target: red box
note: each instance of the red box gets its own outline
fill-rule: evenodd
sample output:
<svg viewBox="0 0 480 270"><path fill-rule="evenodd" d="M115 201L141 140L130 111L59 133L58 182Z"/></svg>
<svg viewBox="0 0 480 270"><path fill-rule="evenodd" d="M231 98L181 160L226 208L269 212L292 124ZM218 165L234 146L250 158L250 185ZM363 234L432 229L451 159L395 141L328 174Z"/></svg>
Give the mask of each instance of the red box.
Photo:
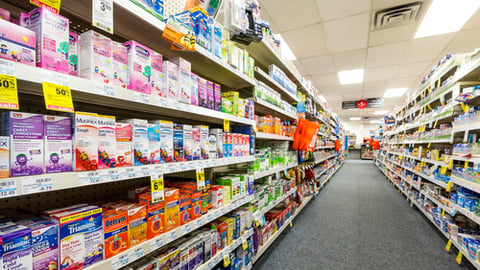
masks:
<svg viewBox="0 0 480 270"><path fill-rule="evenodd" d="M120 253L124 251L129 248L128 241L128 216L126 211L107 210L107 211L102 213L103 221L104 238L105 254L105 258L107 259Z"/></svg>
<svg viewBox="0 0 480 270"><path fill-rule="evenodd" d="M183 225L191 221L192 220L191 215L191 195L190 195L186 193L181 193L179 198L180 204L180 225Z"/></svg>
<svg viewBox="0 0 480 270"><path fill-rule="evenodd" d="M194 220L202 216L202 192L200 191L196 191L198 192L194 192L191 196L191 213L190 215L192 220Z"/></svg>
<svg viewBox="0 0 480 270"><path fill-rule="evenodd" d="M139 199L139 204L146 205L147 209L147 239L151 239L163 233L164 231L164 221L165 205L164 201L160 201L156 203L152 203L151 192L140 194Z"/></svg>

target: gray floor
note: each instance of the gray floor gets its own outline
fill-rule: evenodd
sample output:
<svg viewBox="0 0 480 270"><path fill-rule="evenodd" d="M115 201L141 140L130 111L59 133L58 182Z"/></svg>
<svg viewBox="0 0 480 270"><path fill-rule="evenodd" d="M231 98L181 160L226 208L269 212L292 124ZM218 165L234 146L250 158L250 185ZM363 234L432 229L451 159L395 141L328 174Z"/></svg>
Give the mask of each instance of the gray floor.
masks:
<svg viewBox="0 0 480 270"><path fill-rule="evenodd" d="M448 254L444 249L447 240L414 208L410 208L405 198L388 182L380 171L370 161L348 160L320 193L316 199L311 202L295 220L293 228L286 230L254 266L254 270L289 269L346 269L350 270L367 269L412 269L439 270L470 269L470 265L459 266L455 261L456 253Z"/></svg>

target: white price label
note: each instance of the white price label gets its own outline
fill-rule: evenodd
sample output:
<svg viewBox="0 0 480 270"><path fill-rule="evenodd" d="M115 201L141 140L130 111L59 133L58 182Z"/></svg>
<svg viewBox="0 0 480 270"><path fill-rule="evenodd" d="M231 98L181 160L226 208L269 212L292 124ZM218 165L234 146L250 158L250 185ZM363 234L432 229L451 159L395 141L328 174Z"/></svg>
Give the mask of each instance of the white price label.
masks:
<svg viewBox="0 0 480 270"><path fill-rule="evenodd" d="M0 59L0 74L3 74L12 76L16 76L15 68L14 63L15 62L3 60Z"/></svg>
<svg viewBox="0 0 480 270"><path fill-rule="evenodd" d="M107 169L103 170L100 170L100 174L101 176L102 182L112 181L116 181L121 179L121 171L117 169Z"/></svg>
<svg viewBox="0 0 480 270"><path fill-rule="evenodd" d="M61 85L65 86L69 86L70 84L69 78L67 74L60 73L49 71L51 70L43 70L42 73L42 77L43 81Z"/></svg>
<svg viewBox="0 0 480 270"><path fill-rule="evenodd" d="M134 94L136 102L137 101L143 103L149 104L150 102L150 95L145 94L143 93L135 92Z"/></svg>
<svg viewBox="0 0 480 270"><path fill-rule="evenodd" d="M79 185L88 185L97 184L102 182L102 179L99 172L97 171L93 171L91 172L87 172L79 173L78 176Z"/></svg>
<svg viewBox="0 0 480 270"><path fill-rule="evenodd" d="M17 195L17 190L16 181L12 180L7 181L1 182L0 183L0 198L4 198Z"/></svg>
<svg viewBox="0 0 480 270"><path fill-rule="evenodd" d="M164 200L165 195L164 190L164 182L163 175L161 174L155 174L150 176L151 178L151 190L152 202L155 203L159 201Z"/></svg>
<svg viewBox="0 0 480 270"><path fill-rule="evenodd" d="M51 191L53 188L53 182L51 177L42 177L40 178L32 178L22 179L22 188L23 194L37 193L42 192Z"/></svg>
<svg viewBox="0 0 480 270"><path fill-rule="evenodd" d="M151 174L150 168L145 166L139 167L140 170L139 171L139 176L150 176Z"/></svg>
<svg viewBox="0 0 480 270"><path fill-rule="evenodd" d="M103 82L95 82L95 92L98 93L105 94L103 95L114 97L115 95L115 93L114 86Z"/></svg>
<svg viewBox="0 0 480 270"><path fill-rule="evenodd" d="M177 238L177 234L176 230L175 230L171 232L169 237L170 237L171 240L173 240Z"/></svg>
<svg viewBox="0 0 480 270"><path fill-rule="evenodd" d="M112 269L115 270L119 269L124 266L130 263L130 254L126 253L113 258L111 262L112 266Z"/></svg>
<svg viewBox="0 0 480 270"><path fill-rule="evenodd" d="M132 251L131 256L132 257L136 259L143 257L145 254L143 247L142 248L141 246L136 248Z"/></svg>
<svg viewBox="0 0 480 270"><path fill-rule="evenodd" d="M93 0L92 5L92 25L109 33L113 34L113 0Z"/></svg>
<svg viewBox="0 0 480 270"><path fill-rule="evenodd" d="M164 236L160 236L156 238L151 242L151 249L154 250L162 247L163 245L164 247Z"/></svg>
<svg viewBox="0 0 480 270"><path fill-rule="evenodd" d="M135 167L130 167L132 168L127 168L125 171L126 178L135 178L137 173Z"/></svg>

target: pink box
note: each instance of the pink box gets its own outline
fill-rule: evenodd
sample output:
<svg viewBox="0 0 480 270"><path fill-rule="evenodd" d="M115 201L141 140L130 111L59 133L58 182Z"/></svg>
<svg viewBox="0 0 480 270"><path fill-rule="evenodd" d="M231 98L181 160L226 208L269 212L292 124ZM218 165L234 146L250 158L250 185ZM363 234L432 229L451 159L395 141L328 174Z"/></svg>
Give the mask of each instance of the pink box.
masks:
<svg viewBox="0 0 480 270"><path fill-rule="evenodd" d="M214 86L214 110L219 111L221 111L221 87L220 85L215 83Z"/></svg>
<svg viewBox="0 0 480 270"><path fill-rule="evenodd" d="M0 19L7 20L5 21L10 21L10 12L7 10L0 8Z"/></svg>
<svg viewBox="0 0 480 270"><path fill-rule="evenodd" d="M207 81L207 108L212 109L214 109L214 89L213 82L209 81Z"/></svg>
<svg viewBox="0 0 480 270"><path fill-rule="evenodd" d="M199 77L198 82L198 104L199 106L207 108L207 81L204 79Z"/></svg>
<svg viewBox="0 0 480 270"><path fill-rule="evenodd" d="M169 61L164 61L163 66L164 83L163 85L165 89L164 91L167 93L167 98L175 101L178 100L178 66L175 64Z"/></svg>
<svg viewBox="0 0 480 270"><path fill-rule="evenodd" d="M79 60L78 56L79 52L79 43L78 36L77 34L73 32L69 32L69 75L78 76L78 64Z"/></svg>
<svg viewBox="0 0 480 270"><path fill-rule="evenodd" d="M191 73L191 95L190 93L191 100L191 104L196 105L198 105L198 82L199 78L197 74Z"/></svg>
<svg viewBox="0 0 480 270"><path fill-rule="evenodd" d="M128 53L128 66L127 70L128 76L128 88L135 91L147 94L151 94L150 80L151 74L151 50L147 47L135 41L129 41L123 44L123 45L127 47Z"/></svg>
<svg viewBox="0 0 480 270"><path fill-rule="evenodd" d="M79 73L80 77L94 80L100 82L109 83L112 77L112 60L111 39L103 35L92 30L80 34L80 58Z"/></svg>
<svg viewBox="0 0 480 270"><path fill-rule="evenodd" d="M152 73L150 81L152 90L152 94L159 97L166 98L167 96L167 92L165 88L164 89L163 67L163 56L160 54L154 51L152 51L151 65L152 69Z"/></svg>
<svg viewBox="0 0 480 270"><path fill-rule="evenodd" d="M69 70L68 56L69 54L69 19L54 13L45 8L37 8L29 13L30 19L30 23L29 28L34 31L36 36L37 62L37 66L62 73L68 74Z"/></svg>
<svg viewBox="0 0 480 270"><path fill-rule="evenodd" d="M27 28L29 28L30 22L30 17L28 13L20 12L18 20L18 25Z"/></svg>
<svg viewBox="0 0 480 270"><path fill-rule="evenodd" d="M123 88L127 88L127 82L128 76L127 72L128 62L128 52L127 48L120 43L113 41L111 42L112 56L112 71L113 69L112 81L113 85L119 86Z"/></svg>
<svg viewBox="0 0 480 270"><path fill-rule="evenodd" d="M0 37L0 58L7 59L13 61L35 66L35 56L36 52L35 47L36 46L35 39L35 33L32 31L4 20L0 20L0 27L2 34Z"/></svg>

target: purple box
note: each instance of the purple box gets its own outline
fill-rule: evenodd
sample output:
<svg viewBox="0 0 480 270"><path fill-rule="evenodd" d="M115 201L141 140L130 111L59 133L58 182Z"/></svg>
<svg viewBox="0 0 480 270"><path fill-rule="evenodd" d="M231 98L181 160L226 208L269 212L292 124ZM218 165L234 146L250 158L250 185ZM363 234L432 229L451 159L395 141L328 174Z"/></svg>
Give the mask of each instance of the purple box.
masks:
<svg viewBox="0 0 480 270"><path fill-rule="evenodd" d="M6 136L10 136L10 176L22 176L42 174L44 166L44 159L43 150L44 152L43 125L43 115L17 112L6 112L3 114L2 131Z"/></svg>
<svg viewBox="0 0 480 270"><path fill-rule="evenodd" d="M58 225L52 222L44 220L38 222L27 225L26 226L31 229L32 235L32 248L33 266L33 270L38 270L51 269L50 266L57 265L58 267Z"/></svg>
<svg viewBox="0 0 480 270"><path fill-rule="evenodd" d="M199 77L198 82L198 104L199 106L207 108L207 81L204 79Z"/></svg>
<svg viewBox="0 0 480 270"><path fill-rule="evenodd" d="M30 229L22 225L15 225L0 230L0 241L1 245L0 254L0 261L3 269L12 269L25 270L32 269L32 245L31 247L32 234Z"/></svg>
<svg viewBox="0 0 480 270"><path fill-rule="evenodd" d="M217 111L221 111L221 87L220 85L215 83L214 86L214 107L213 109Z"/></svg>
<svg viewBox="0 0 480 270"><path fill-rule="evenodd" d="M191 99L191 104L195 105L199 105L198 96L198 89L199 83L198 85L199 78L197 74L191 73L191 91L190 95Z"/></svg>
<svg viewBox="0 0 480 270"><path fill-rule="evenodd" d="M72 121L70 117L67 117L44 115L44 147L45 173L55 173L72 171L72 164L73 160L72 151Z"/></svg>
<svg viewBox="0 0 480 270"><path fill-rule="evenodd" d="M214 109L214 87L213 82L209 81L207 81L207 108L212 109Z"/></svg>

